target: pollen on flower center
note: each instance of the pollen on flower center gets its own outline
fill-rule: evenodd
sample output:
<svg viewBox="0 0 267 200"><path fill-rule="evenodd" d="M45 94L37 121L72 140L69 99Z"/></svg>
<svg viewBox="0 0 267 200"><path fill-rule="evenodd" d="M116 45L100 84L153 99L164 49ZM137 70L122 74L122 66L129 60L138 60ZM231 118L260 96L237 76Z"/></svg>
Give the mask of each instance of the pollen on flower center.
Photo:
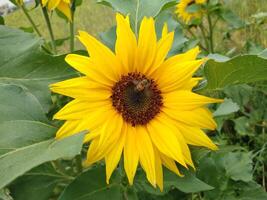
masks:
<svg viewBox="0 0 267 200"><path fill-rule="evenodd" d="M160 112L160 109L163 104L162 100L161 91L157 87L157 85L154 80L146 78L148 77L139 73L128 73L127 75L123 75L120 80L113 86L111 100L112 98L112 104L115 108L122 116L125 121L129 123L133 126L140 125L144 125L148 123L152 119Z"/></svg>

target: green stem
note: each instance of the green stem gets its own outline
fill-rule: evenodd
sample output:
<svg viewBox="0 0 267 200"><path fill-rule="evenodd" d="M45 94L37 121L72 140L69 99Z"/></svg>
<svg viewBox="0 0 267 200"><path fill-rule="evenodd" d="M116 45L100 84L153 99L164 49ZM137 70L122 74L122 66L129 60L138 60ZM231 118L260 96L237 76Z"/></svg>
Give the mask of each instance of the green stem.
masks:
<svg viewBox="0 0 267 200"><path fill-rule="evenodd" d="M199 27L201 31L203 39L205 43L205 48L210 50L209 47L209 45L206 35L203 25L204 24L200 24Z"/></svg>
<svg viewBox="0 0 267 200"><path fill-rule="evenodd" d="M209 37L210 49L211 53L214 53L214 49L213 36L213 27L211 17L209 11L207 15L208 21L209 33Z"/></svg>
<svg viewBox="0 0 267 200"><path fill-rule="evenodd" d="M42 36L36 25L32 19L24 5L22 5L20 6L23 12L27 18L28 20L31 24L33 28L38 35L38 36L42 37Z"/></svg>
<svg viewBox="0 0 267 200"><path fill-rule="evenodd" d="M73 21L71 22L70 23L70 52L73 52L74 50L74 25Z"/></svg>
<svg viewBox="0 0 267 200"><path fill-rule="evenodd" d="M262 170L262 185L264 189L265 192L266 190L266 186L265 171L265 163L263 160L263 162L262 165L263 163ZM266 122L261 123L263 124L262 132L263 136L263 141L265 141L265 125L264 127L265 123Z"/></svg>
<svg viewBox="0 0 267 200"><path fill-rule="evenodd" d="M55 40L51 24L48 14L46 7L42 7L42 11L47 25L49 32L51 40L52 45L52 49L55 54L57 54L57 52Z"/></svg>
<svg viewBox="0 0 267 200"><path fill-rule="evenodd" d="M192 28L188 27L179 20L177 18L177 20L184 30L187 30L191 35L193 37L196 39L198 39L198 38L195 34L191 29ZM205 48L202 44L200 40L199 45L203 50L208 51L207 48Z"/></svg>
<svg viewBox="0 0 267 200"><path fill-rule="evenodd" d="M78 174L82 173L83 172L82 161L81 155L77 155L75 158L75 163Z"/></svg>
<svg viewBox="0 0 267 200"><path fill-rule="evenodd" d="M75 38L74 33L74 16L76 8L75 4L75 0L73 0L71 8L71 14L70 29L70 52L73 52L75 48L74 45L74 36Z"/></svg>
<svg viewBox="0 0 267 200"><path fill-rule="evenodd" d="M188 29L187 29L190 34L196 39L197 39L197 37L194 33L189 27ZM208 51L208 49L203 46L201 42L202 41L199 41L199 45L203 50Z"/></svg>

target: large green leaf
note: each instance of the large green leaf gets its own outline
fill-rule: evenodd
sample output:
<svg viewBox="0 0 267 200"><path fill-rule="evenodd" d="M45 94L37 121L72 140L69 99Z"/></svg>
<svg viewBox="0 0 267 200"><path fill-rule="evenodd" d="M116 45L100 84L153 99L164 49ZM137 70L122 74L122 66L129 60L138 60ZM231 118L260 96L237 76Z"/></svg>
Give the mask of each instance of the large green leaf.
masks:
<svg viewBox="0 0 267 200"><path fill-rule="evenodd" d="M204 192L205 199L210 200L216 199L221 200L261 200L266 199L266 194L260 186L253 182L252 177L252 161L250 153L240 151L236 151L232 152L223 147L221 151L209 153L202 157L198 169L198 176L210 185L214 186L214 190Z"/></svg>
<svg viewBox="0 0 267 200"><path fill-rule="evenodd" d="M48 84L52 81L59 80L67 74L71 75L72 72L65 73L67 68L63 64L63 57L52 57L41 52L39 39L35 39L32 35L4 27L0 27L0 42L1 46L0 51L0 107L1 111L0 122L0 174L0 189L29 170L45 162L67 157L72 157L80 152L83 140L83 135L79 135L58 141L51 139L56 132L56 128L51 125L45 114L50 104L50 93L48 89Z"/></svg>
<svg viewBox="0 0 267 200"><path fill-rule="evenodd" d="M105 168L102 166L98 166L96 167L91 169L83 173L74 180L63 192L59 198L59 200L72 200L76 199L83 200L107 200L105 199L114 200L118 200L122 199L121 190L122 189L119 182L119 176L117 176L116 171L113 175L114 179L112 180L110 184L107 184L105 180Z"/></svg>
<svg viewBox="0 0 267 200"><path fill-rule="evenodd" d="M206 65L204 69L205 75L207 79L208 83L204 90L219 90L227 86L236 84L249 83L258 81L267 80L267 60L259 57L255 55L246 55L242 56L238 56L226 62L217 62L213 60L209 60Z"/></svg>
<svg viewBox="0 0 267 200"><path fill-rule="evenodd" d="M38 100L29 92L21 87L16 85L6 84L0 84L0 107L1 111L0 122L0 155L9 151L13 151L26 145L30 145L50 138L55 134L56 128L48 124L48 121L42 108Z"/></svg>
<svg viewBox="0 0 267 200"><path fill-rule="evenodd" d="M54 169L50 163L46 163L28 172L19 178L9 186L9 188L13 198L17 200L37 200L35 199L41 200L45 200L50 199L50 198L54 191L56 186L64 181L66 183L67 180L71 181L72 176L71 178L58 172Z"/></svg>
<svg viewBox="0 0 267 200"><path fill-rule="evenodd" d="M190 171L186 170L181 170L184 175L184 177L180 177L170 171L165 169L164 172L164 191L163 193L158 190L160 189L154 189L147 181L143 172L138 172L137 176L135 179L136 187L137 187L139 191L146 191L146 192L158 195L162 195L162 194L166 193L175 188L185 193L193 193L203 191L211 190L214 188L199 179L193 174Z"/></svg>
<svg viewBox="0 0 267 200"><path fill-rule="evenodd" d="M51 103L50 92L48 86L50 83L58 81L74 75L75 72L65 63L64 58L66 56L52 56L44 53L41 49L42 40L36 37L32 34L4 26L0 26L0 83L16 84L22 86L26 90L32 94L40 103L46 113L47 112Z"/></svg>
<svg viewBox="0 0 267 200"><path fill-rule="evenodd" d="M148 0L98 0L98 2L109 5L109 6L113 7L115 11L122 13L126 15L129 14L134 23L135 24L136 24L145 16L150 17L150 16L154 17L158 15L162 9L162 8L168 4L175 2L174 0L152 0L154 1Z"/></svg>
<svg viewBox="0 0 267 200"><path fill-rule="evenodd" d="M76 134L76 135L62 139L63 140L56 140L52 139L44 141L13 150L7 153L0 156L0 170L1 174L0 179L0 188L1 188L8 184L16 178L31 169L43 163L61 158L71 158L80 153L83 141L83 134Z"/></svg>

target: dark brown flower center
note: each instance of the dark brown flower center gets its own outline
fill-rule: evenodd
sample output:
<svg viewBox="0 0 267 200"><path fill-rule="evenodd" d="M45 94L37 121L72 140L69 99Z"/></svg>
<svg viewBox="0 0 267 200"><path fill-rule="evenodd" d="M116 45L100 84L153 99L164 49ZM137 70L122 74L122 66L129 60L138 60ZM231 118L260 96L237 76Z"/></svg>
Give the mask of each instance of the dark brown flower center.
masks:
<svg viewBox="0 0 267 200"><path fill-rule="evenodd" d="M163 104L162 100L161 91L157 87L157 85L154 80L150 79L143 75L139 73L130 73L127 75L123 75L120 80L113 86L112 91L112 95L111 97L113 105L116 109L122 116L125 121L129 123L133 126L140 125L144 125L148 123L152 119L160 112L160 109Z"/></svg>

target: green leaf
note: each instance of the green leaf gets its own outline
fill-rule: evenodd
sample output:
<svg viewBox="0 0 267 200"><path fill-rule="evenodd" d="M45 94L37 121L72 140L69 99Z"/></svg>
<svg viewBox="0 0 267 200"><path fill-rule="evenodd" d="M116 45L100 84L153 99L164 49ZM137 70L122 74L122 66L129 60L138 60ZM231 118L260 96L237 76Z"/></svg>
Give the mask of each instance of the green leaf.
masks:
<svg viewBox="0 0 267 200"><path fill-rule="evenodd" d="M195 13L201 10L201 5L199 4L195 4L195 3L191 5L186 7L186 12L191 13Z"/></svg>
<svg viewBox="0 0 267 200"><path fill-rule="evenodd" d="M243 21L235 14L229 9L223 9L220 13L223 20L224 20L230 25L236 29L237 29L241 28L245 26L245 22Z"/></svg>
<svg viewBox="0 0 267 200"><path fill-rule="evenodd" d="M119 182L119 176L117 176L116 171L113 175L114 179L113 180L112 179L110 184L107 184L105 180L105 167L103 166L97 166L83 173L79 176L64 190L59 198L59 200L72 200L76 199L83 200L107 200L105 199L114 200L118 200L122 199L121 189L122 189Z"/></svg>
<svg viewBox="0 0 267 200"><path fill-rule="evenodd" d="M246 200L244 195L241 199L241 195L245 190L249 190L252 179L252 162L250 153L240 151L236 151L229 149L225 148L221 148L221 150L216 152L211 152L207 154L200 160L198 170L198 176L210 185L214 186L214 190L204 192L204 199L211 200L235 200L239 199L242 200ZM250 198L246 199L249 200L253 200Z"/></svg>
<svg viewBox="0 0 267 200"><path fill-rule="evenodd" d="M83 141L84 134L76 134L76 135L59 140L52 139L44 141L13 150L7 153L0 156L0 169L1 173L0 180L0 188L4 187L16 178L31 169L43 163L61 158L71 158L80 153Z"/></svg>
<svg viewBox="0 0 267 200"><path fill-rule="evenodd" d="M129 187L128 187L124 193L124 196L128 198L125 199L130 200L138 200L139 199L137 194L135 190L133 189L135 188Z"/></svg>
<svg viewBox="0 0 267 200"><path fill-rule="evenodd" d="M180 177L174 174L168 170L165 170L164 173L164 186L167 190L173 188L173 187L185 193L194 193L202 191L212 190L214 188L199 179L193 174L187 170L182 170L182 172L184 175L184 177Z"/></svg>
<svg viewBox="0 0 267 200"><path fill-rule="evenodd" d="M38 101L31 93L19 86L10 84L1 84L0 82L0 94L1 92L0 101L0 110L1 108L0 122L4 121L17 120L27 120L36 121L47 122L44 111L43 111L42 107Z"/></svg>
<svg viewBox="0 0 267 200"><path fill-rule="evenodd" d="M238 111L240 108L237 103L234 102L230 99L225 99L223 103L219 105L219 106L213 114L214 117L222 116L223 115L227 115Z"/></svg>
<svg viewBox="0 0 267 200"><path fill-rule="evenodd" d="M252 181L252 163L251 156L249 153L237 152L232 152L223 158L224 162L224 164L223 164L226 170L226 175L227 175L232 179L236 181L242 181L247 182Z"/></svg>
<svg viewBox="0 0 267 200"><path fill-rule="evenodd" d="M246 55L242 56L238 56L226 62L217 62L213 60L209 60L206 64L204 68L204 72L207 79L208 83L204 90L218 90L222 89L227 86L232 85L245 83L249 83L258 81L267 80L267 60L259 57L255 55Z"/></svg>
<svg viewBox="0 0 267 200"><path fill-rule="evenodd" d="M249 121L250 121L247 117L243 116L241 117L240 117L234 120L235 125L235 129L239 135L245 136L246 135L250 135L252 131L248 130L250 129L250 126Z"/></svg>
<svg viewBox="0 0 267 200"><path fill-rule="evenodd" d="M123 13L125 15L129 14L134 24L136 24L145 16L150 17L154 17L158 15L164 6L168 5L167 4L175 2L174 0L154 0L152 4L150 0L98 0L98 2L107 5L111 6L117 12Z"/></svg>
<svg viewBox="0 0 267 200"><path fill-rule="evenodd" d="M239 190L240 190L241 187L241 191L238 197L235 197L234 200L266 200L267 198L267 194L260 185L254 182L250 182L247 184L238 184L236 185Z"/></svg>
<svg viewBox="0 0 267 200"><path fill-rule="evenodd" d="M0 180L0 188L1 188L8 184L16 178L32 168L37 166L45 162L64 157L72 157L79 153L81 149L83 140L83 135L79 135L61 140L55 142L53 139L47 140L55 134L56 128L50 125L49 125L41 106L36 98L26 90L19 86L8 84L0 84L0 108L2 112L0 119L0 138L1 136L0 145L0 169L1 173Z"/></svg>
<svg viewBox="0 0 267 200"><path fill-rule="evenodd" d="M65 63L64 58L66 56L52 56L43 52L40 47L42 43L41 39L37 38L32 34L4 26L0 26L0 83L13 84L19 85L30 93L39 101L45 112L47 112L51 103L50 92L48 86L51 83L55 82L74 76L75 72Z"/></svg>
<svg viewBox="0 0 267 200"><path fill-rule="evenodd" d="M108 31L100 33L99 36L101 40L102 41L111 49L114 51L115 50L116 34L116 26L112 26L114 27L111 27Z"/></svg>
<svg viewBox="0 0 267 200"><path fill-rule="evenodd" d="M175 174L172 172L166 169L164 169L163 178L164 176L164 189L163 193L157 189L153 188L147 181L143 172L139 172L136 177L135 180L136 186L138 190L145 191L149 193L157 195L161 195L165 193L167 193L171 190L175 188L185 193L193 193L203 191L211 190L214 188L213 187L205 183L196 177L194 174L187 170L181 170L184 175L184 177L180 177Z"/></svg>
<svg viewBox="0 0 267 200"><path fill-rule="evenodd" d="M50 199L50 198L54 191L56 186L63 181L65 181L68 177L61 174L55 171L55 170L50 163L49 163L42 165L26 173L26 174L19 178L9 186L10 191L14 199L19 200L37 200L35 199L41 200L45 200Z"/></svg>
<svg viewBox="0 0 267 200"><path fill-rule="evenodd" d="M30 93L19 86L15 85L0 84L0 108L1 112L0 119L0 155L24 146L32 144L48 139L52 137L56 131L56 128L48 124L48 121L42 108L40 104L36 98Z"/></svg>

